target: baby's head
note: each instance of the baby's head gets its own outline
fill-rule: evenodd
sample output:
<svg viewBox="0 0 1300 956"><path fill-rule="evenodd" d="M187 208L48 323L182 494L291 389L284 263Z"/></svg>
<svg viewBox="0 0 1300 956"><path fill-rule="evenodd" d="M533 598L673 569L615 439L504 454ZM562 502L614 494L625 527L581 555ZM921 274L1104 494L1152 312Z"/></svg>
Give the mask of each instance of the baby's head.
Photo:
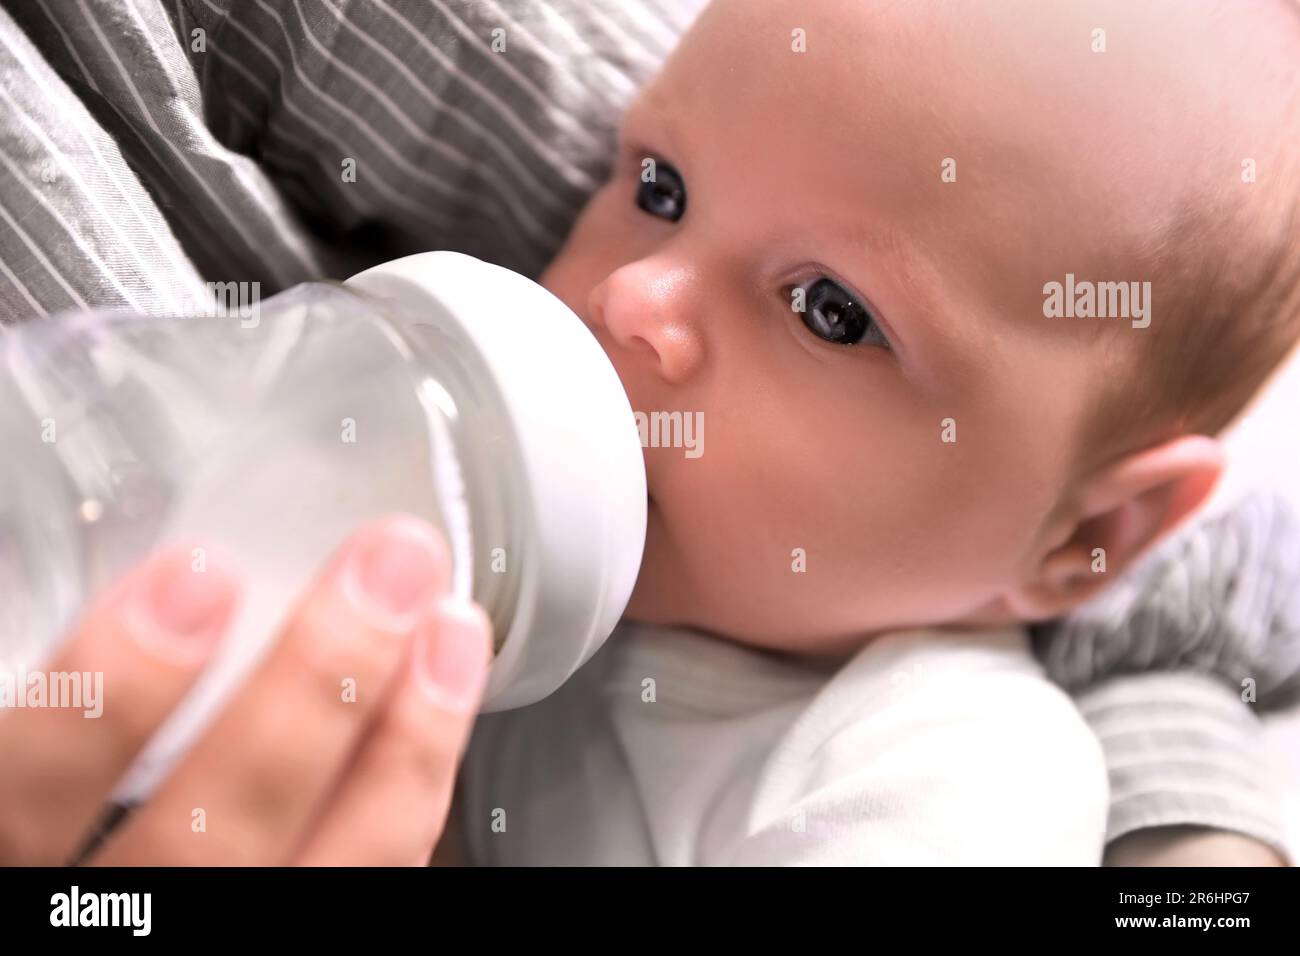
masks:
<svg viewBox="0 0 1300 956"><path fill-rule="evenodd" d="M930 625L973 626L1056 617L1095 592L1205 499L1223 467L1217 432L1241 409L1298 336L1296 220L1300 13L1287 3L924 3L917 0L715 0L626 116L613 178L590 202L543 282L585 319L617 368L636 410L700 413L703 449L646 448L651 503L645 561L628 616L689 626L766 647L809 652L848 650L873 632Z"/></svg>

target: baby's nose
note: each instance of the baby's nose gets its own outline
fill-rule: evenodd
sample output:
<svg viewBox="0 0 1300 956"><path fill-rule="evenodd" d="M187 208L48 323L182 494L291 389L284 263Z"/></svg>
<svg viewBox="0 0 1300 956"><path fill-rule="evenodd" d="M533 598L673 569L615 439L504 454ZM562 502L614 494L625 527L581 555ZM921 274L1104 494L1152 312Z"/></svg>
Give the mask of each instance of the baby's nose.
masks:
<svg viewBox="0 0 1300 956"><path fill-rule="evenodd" d="M669 382L682 383L694 375L703 363L705 354L703 334L694 303L694 277L685 269L651 269L633 263L616 271L593 290L589 305L590 313L597 327L603 327L618 346L654 364L659 375Z"/></svg>

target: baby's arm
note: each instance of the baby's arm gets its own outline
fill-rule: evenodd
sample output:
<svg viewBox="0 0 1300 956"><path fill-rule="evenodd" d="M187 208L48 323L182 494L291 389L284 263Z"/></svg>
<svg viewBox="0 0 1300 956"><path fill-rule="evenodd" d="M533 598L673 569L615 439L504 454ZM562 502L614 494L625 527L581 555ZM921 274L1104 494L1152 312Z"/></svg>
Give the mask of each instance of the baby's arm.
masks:
<svg viewBox="0 0 1300 956"><path fill-rule="evenodd" d="M1036 635L1039 653L1051 676L1074 694L1081 711L1100 738L1112 783L1106 862L1115 865L1267 865L1281 862L1281 810L1258 713L1294 705L1300 694L1300 523L1280 498L1258 493L1223 515L1188 528L1094 602Z"/></svg>

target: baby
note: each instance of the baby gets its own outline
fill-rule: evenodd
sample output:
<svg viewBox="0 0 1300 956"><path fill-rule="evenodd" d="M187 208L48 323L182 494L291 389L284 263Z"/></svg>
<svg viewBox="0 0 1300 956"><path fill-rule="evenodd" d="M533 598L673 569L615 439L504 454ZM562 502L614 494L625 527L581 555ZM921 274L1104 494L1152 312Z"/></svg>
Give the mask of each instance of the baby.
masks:
<svg viewBox="0 0 1300 956"><path fill-rule="evenodd" d="M1284 2L1222 8L1161 2L921 4L835 0L714 0L627 114L613 177L593 198L542 281L584 319L616 367L637 411L679 411L708 425L704 454L648 446L649 522L644 565L623 626L557 694L527 709L480 717L461 776L458 819L472 862L510 864L1095 863L1101 856L1108 789L1098 745L1067 698L1041 675L1023 625L1063 614L1104 587L1204 501L1224 466L1217 439L1297 338L1296 162L1285 146L1300 110L1292 66L1300 54L1300 15Z"/></svg>

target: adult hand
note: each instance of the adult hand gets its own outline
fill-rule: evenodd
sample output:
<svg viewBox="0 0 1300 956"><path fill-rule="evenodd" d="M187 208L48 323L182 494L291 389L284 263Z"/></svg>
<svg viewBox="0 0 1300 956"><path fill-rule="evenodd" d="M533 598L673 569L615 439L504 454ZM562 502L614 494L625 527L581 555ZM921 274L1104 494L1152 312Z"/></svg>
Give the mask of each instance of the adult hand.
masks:
<svg viewBox="0 0 1300 956"><path fill-rule="evenodd" d="M296 607L275 644L203 736L151 798L110 835L89 862L106 865L419 865L427 862L444 826L457 765L478 707L491 655L491 625L481 608L447 598L450 560L445 542L430 526L414 518L393 515L363 528L332 558ZM58 865L70 860L99 816L115 783L199 674L230 621L240 592L234 569L213 550L203 573L194 572L188 547L158 554L130 573L93 605L48 669L51 673L103 672L104 708L97 720L78 710L30 707L0 712L0 865Z"/></svg>

